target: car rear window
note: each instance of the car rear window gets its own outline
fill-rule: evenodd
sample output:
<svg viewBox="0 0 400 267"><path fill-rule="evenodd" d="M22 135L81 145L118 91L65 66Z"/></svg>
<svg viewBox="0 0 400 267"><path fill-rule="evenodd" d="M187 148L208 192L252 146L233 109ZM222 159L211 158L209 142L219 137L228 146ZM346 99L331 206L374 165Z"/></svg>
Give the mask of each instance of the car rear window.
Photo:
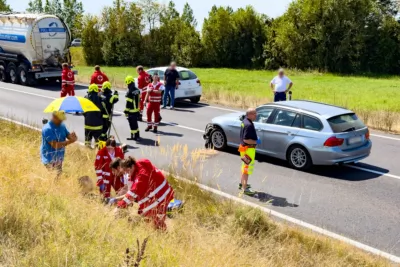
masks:
<svg viewBox="0 0 400 267"><path fill-rule="evenodd" d="M180 80L190 80L197 79L197 77L193 72L189 71L180 71Z"/></svg>
<svg viewBox="0 0 400 267"><path fill-rule="evenodd" d="M363 128L366 127L363 123L357 116L355 113L348 113L350 114L345 114L336 116L328 119L328 123L329 123L334 133L348 132L358 130Z"/></svg>

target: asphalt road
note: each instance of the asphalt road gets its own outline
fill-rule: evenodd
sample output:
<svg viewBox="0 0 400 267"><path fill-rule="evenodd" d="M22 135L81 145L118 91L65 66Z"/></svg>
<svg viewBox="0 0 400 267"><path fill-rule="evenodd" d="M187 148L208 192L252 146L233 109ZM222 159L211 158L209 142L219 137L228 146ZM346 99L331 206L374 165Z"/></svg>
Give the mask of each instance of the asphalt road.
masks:
<svg viewBox="0 0 400 267"><path fill-rule="evenodd" d="M248 200L290 216L400 257L400 136L391 135L372 131L373 150L371 156L354 167L325 166L316 168L309 172L300 172L289 168L286 162L262 156L258 156L254 172L250 179L253 188L260 192L258 198L244 197ZM163 123L159 135L144 132L145 123L140 124L143 141L139 144L125 139L129 136L129 126L122 113L126 101L121 93L120 101L116 106L114 122L120 136L130 147L129 153L137 157L148 157L160 167L174 169L186 175L196 177L200 182L236 196L238 195L237 186L240 174L240 160L235 150L211 153L204 150L203 132L206 125L213 117L231 112L230 109L205 105L195 105L185 102L177 104L174 111L162 110ZM42 118L47 116L41 112L53 99L59 96L59 87L50 85L34 88L24 87L10 84L0 83L0 115L20 121L41 125ZM69 115L67 122L68 128L77 132L80 141L83 141L83 116ZM83 96L87 89L79 86L76 91L77 95ZM160 140L160 146L155 146L155 140Z"/></svg>

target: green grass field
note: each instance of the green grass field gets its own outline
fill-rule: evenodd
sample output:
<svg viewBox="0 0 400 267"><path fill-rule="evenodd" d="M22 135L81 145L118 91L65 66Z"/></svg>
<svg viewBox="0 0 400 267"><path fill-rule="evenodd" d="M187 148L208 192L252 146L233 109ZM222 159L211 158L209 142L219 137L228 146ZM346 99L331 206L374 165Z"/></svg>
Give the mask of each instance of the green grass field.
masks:
<svg viewBox="0 0 400 267"><path fill-rule="evenodd" d="M302 99L323 102L343 106L355 110L369 126L384 130L395 131L400 130L400 89L399 84L400 78L396 76L384 77L342 76L323 73L288 70L287 75L293 82L293 99ZM276 71L223 69L210 69L192 68L201 81L203 88L203 101L234 107L246 108L250 106L255 106L272 101L272 95L269 85L271 79L276 75ZM124 78L128 75L136 75L134 67L104 67L103 71L109 76L114 86L123 87ZM74 55L79 73L77 79L82 82L88 83L94 68L85 66L81 54L75 51Z"/></svg>

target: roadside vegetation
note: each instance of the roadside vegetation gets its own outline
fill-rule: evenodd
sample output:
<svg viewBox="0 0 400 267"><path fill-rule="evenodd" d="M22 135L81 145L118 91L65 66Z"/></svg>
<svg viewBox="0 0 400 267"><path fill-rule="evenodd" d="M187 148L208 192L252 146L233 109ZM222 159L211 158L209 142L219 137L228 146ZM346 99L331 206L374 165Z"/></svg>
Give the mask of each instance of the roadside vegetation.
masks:
<svg viewBox="0 0 400 267"><path fill-rule="evenodd" d="M41 164L38 155L38 148L41 142L39 133L8 122L0 121L0 200L0 266L99 266L131 266L126 263L126 248L136 252L137 239L142 243L148 237L141 266L312 266L391 266L388 262L331 239L313 234L308 231L276 222L258 210L244 207L231 202L216 198L194 185L180 181L170 177L179 198L186 201L185 211L168 221L168 233L158 233L139 220L133 210L119 217L115 217L111 208L101 205L94 192L83 196L78 180L79 177L86 175L94 176L92 165L95 153L77 145L68 147L64 173L58 181L54 179L55 173L48 172Z"/></svg>

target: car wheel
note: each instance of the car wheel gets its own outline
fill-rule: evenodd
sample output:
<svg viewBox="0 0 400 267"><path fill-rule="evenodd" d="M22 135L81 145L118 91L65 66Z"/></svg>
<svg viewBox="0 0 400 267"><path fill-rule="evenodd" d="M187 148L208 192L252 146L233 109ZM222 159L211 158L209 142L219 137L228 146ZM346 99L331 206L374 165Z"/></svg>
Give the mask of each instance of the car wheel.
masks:
<svg viewBox="0 0 400 267"><path fill-rule="evenodd" d="M202 97L199 96L197 97L195 97L190 99L191 103L199 103L200 102L200 98Z"/></svg>
<svg viewBox="0 0 400 267"><path fill-rule="evenodd" d="M298 145L294 145L289 148L287 155L287 159L291 167L295 169L302 170L307 170L311 168L312 166L312 161L311 157L308 152L303 146Z"/></svg>
<svg viewBox="0 0 400 267"><path fill-rule="evenodd" d="M6 73L9 81L14 84L17 84L19 80L18 78L17 69L16 65L13 63L9 63L7 67L7 69Z"/></svg>
<svg viewBox="0 0 400 267"><path fill-rule="evenodd" d="M213 148L217 150L222 150L226 148L227 144L226 136L225 135L222 129L217 128L211 132L211 143Z"/></svg>

